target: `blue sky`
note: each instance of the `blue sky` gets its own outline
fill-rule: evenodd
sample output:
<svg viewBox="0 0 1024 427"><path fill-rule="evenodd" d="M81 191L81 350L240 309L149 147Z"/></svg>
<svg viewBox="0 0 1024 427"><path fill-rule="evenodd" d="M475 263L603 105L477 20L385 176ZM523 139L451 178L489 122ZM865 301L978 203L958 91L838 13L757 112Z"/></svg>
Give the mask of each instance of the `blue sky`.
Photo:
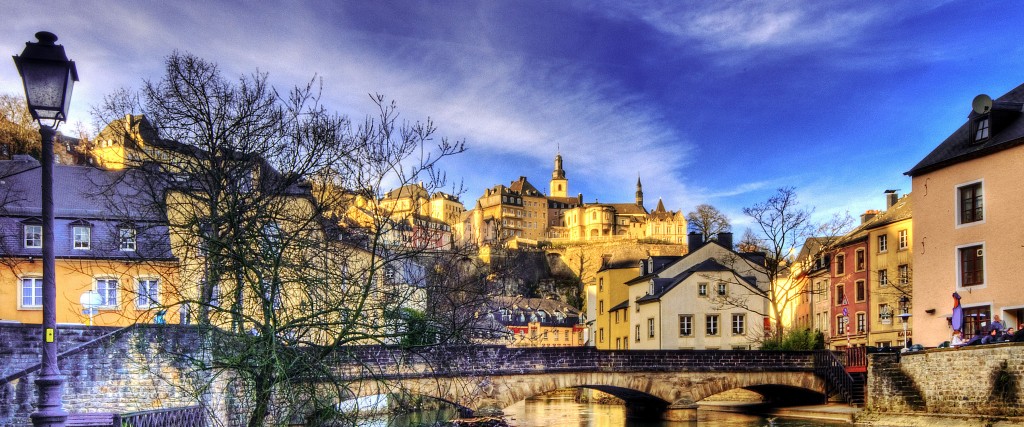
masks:
<svg viewBox="0 0 1024 427"><path fill-rule="evenodd" d="M405 119L433 118L442 136L466 140L469 150L445 164L449 177L465 182L463 201L469 208L486 187L527 176L534 185L546 191L555 152L562 151L572 194L583 192L585 201L630 202L638 174L642 178L648 209L662 197L669 209L688 211L701 202L717 206L729 215L739 232L746 226L741 208L765 199L780 186L795 186L802 201L822 215L882 208L884 189L910 190L910 180L901 175L965 121L973 97L981 92L997 97L1024 81L1024 8L1011 1L634 1L185 2L31 2L0 0L6 20L0 31L0 51L17 54L39 29L55 32L78 67L81 79L75 90L70 121L92 122L87 111L105 95L120 87L138 87L143 78L159 78L164 57L177 48L217 62L228 76L264 70L280 90L322 76L329 107L356 118L373 112L368 93L381 93L396 101ZM0 93L21 93L20 80L12 63L0 69Z"/></svg>

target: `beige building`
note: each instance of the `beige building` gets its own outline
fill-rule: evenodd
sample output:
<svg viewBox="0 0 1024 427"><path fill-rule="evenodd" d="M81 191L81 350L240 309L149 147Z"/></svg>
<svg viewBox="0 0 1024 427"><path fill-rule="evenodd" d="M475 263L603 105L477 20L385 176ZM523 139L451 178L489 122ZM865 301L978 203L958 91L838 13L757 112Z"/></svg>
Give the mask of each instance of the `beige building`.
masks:
<svg viewBox="0 0 1024 427"><path fill-rule="evenodd" d="M645 266L640 276L628 282L631 321L630 349L748 349L757 347L763 335L763 320L768 311L768 300L753 292L749 288L767 289L767 278L755 265L757 255L738 253L731 250L731 233L719 233L719 239L701 244L699 236L689 244L691 250L687 255L658 269L648 270L657 266Z"/></svg>
<svg viewBox="0 0 1024 427"><path fill-rule="evenodd" d="M968 335L982 332L996 315L1002 316L1005 326L1018 327L1024 318L1024 292L1020 292L1019 263L1024 257L1024 229L1019 225L1024 199L1021 183L1024 179L1024 119L1022 115L1024 84L994 100L982 94L975 99L968 120L906 174L912 177L912 202L915 209L912 231L913 240L920 245L913 253L914 281L912 304L915 342L932 347L951 338L952 293L959 293L964 314L963 332Z"/></svg>
<svg viewBox="0 0 1024 427"><path fill-rule="evenodd" d="M868 265L871 270L868 277L870 302L869 306L870 320L868 345L877 347L904 346L904 326L906 329L909 342L912 335L912 317L907 317L904 313L909 314L913 285L912 278L912 249L913 245L912 224L912 205L908 194L901 198L894 192L888 192L886 202L886 209L873 218L868 228Z"/></svg>

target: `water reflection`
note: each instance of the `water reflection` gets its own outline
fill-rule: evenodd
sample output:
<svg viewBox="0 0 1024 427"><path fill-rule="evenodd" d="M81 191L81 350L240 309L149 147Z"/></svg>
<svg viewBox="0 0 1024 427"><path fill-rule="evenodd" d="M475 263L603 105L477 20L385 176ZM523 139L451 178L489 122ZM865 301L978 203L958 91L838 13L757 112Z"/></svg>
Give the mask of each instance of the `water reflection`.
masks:
<svg viewBox="0 0 1024 427"><path fill-rule="evenodd" d="M519 402L505 409L506 417L510 424L517 427L696 427L722 426L727 427L806 427L819 426L836 427L850 425L844 423L764 417L741 414L705 411L701 411L701 422L642 421L627 420L624 406L614 405L576 402L571 394L555 394L546 396L539 396ZM454 408L437 411L423 411L387 419L371 419L359 424L363 427L410 427L431 426L440 421L450 420L458 415Z"/></svg>

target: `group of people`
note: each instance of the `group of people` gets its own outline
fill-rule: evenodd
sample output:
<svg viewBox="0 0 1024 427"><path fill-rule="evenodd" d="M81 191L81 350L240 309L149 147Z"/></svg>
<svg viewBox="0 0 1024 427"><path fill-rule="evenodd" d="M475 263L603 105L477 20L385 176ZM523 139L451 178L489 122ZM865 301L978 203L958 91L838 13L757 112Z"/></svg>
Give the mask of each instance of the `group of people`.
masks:
<svg viewBox="0 0 1024 427"><path fill-rule="evenodd" d="M983 330L986 332L974 336L968 340L964 338L960 330L954 330L952 338L950 342L950 347L959 347L980 344L987 344L1003 342L1024 342L1024 329L1016 332L1013 327L1005 328L1000 318L997 314L989 326Z"/></svg>

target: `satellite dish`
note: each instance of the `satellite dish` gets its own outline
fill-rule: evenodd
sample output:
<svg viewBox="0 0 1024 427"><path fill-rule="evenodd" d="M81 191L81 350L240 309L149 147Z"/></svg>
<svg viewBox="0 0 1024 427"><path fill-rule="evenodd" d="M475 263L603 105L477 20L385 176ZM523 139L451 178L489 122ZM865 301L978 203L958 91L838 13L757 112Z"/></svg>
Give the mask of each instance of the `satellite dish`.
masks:
<svg viewBox="0 0 1024 427"><path fill-rule="evenodd" d="M975 113L980 114L985 114L989 112L992 108L993 102L990 96L985 94L981 94L976 96L972 102L972 108Z"/></svg>

